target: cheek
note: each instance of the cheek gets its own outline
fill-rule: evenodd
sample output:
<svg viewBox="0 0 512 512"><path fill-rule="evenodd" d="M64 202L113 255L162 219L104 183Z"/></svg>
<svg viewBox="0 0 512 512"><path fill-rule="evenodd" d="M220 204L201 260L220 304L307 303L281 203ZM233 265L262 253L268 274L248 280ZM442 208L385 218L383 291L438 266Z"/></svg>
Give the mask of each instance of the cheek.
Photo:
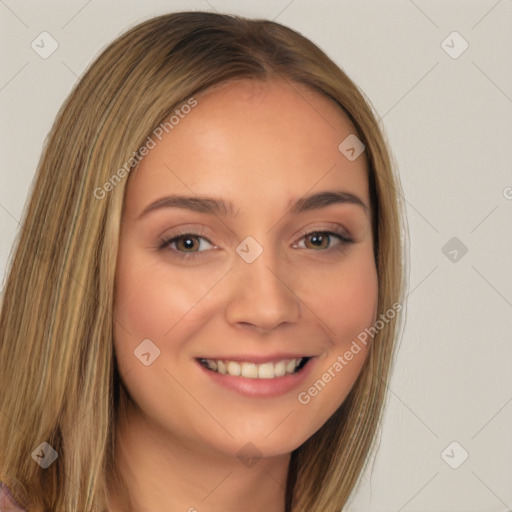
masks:
<svg viewBox="0 0 512 512"><path fill-rule="evenodd" d="M323 323L332 342L339 348L349 345L363 330L374 322L376 312L378 295L378 282L373 253L370 249L361 248L362 250L355 251L334 270L324 268L315 275L305 279L300 296L305 298L304 302L317 316Z"/></svg>
<svg viewBox="0 0 512 512"><path fill-rule="evenodd" d="M187 382L188 374L182 371L190 362L187 343L207 322L211 311L204 307L216 284L225 272L171 269L169 265L159 262L148 262L147 256L130 255L128 250L118 260L116 276L116 291L114 311L114 343L118 366L125 385L131 397L147 415L165 428L172 426L173 430L189 434L196 431L205 421L195 403L181 386L186 382L186 390L193 390L193 383ZM163 407L164 403L172 404L183 412L178 423L170 407ZM148 366L136 356L149 351L152 361ZM147 338L158 348L148 344L140 345Z"/></svg>
<svg viewBox="0 0 512 512"><path fill-rule="evenodd" d="M202 271L188 271L184 269L169 272L169 266L158 264L150 264L145 260L132 256L123 256L118 262L114 316L121 339L131 338L130 346L134 343L139 343L146 338L157 340L165 340L177 325L181 327L192 319L200 322L201 300L214 286L217 279L215 274ZM124 350L124 347L117 347Z"/></svg>
<svg viewBox="0 0 512 512"><path fill-rule="evenodd" d="M360 343L357 338L363 331L374 324L378 295L378 280L372 251L368 249L357 252L343 262L336 271L327 273L312 280L308 280L309 292L304 295L310 298L309 307L318 314L328 333L331 344L327 352L319 359L317 368L313 375L299 391L296 398L299 405L299 415L309 420L309 435L318 430L339 407L343 403L359 376L369 351L369 344ZM313 280L317 284L316 289L312 286Z"/></svg>

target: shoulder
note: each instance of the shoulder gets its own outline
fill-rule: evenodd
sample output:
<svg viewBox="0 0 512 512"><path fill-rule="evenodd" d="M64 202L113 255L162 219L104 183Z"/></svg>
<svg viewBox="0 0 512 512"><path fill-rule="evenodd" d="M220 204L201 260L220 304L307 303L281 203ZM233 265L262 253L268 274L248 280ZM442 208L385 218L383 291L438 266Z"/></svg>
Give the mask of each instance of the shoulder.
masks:
<svg viewBox="0 0 512 512"><path fill-rule="evenodd" d="M17 504L10 492L8 487L2 482L0 482L0 512L26 512L26 510Z"/></svg>

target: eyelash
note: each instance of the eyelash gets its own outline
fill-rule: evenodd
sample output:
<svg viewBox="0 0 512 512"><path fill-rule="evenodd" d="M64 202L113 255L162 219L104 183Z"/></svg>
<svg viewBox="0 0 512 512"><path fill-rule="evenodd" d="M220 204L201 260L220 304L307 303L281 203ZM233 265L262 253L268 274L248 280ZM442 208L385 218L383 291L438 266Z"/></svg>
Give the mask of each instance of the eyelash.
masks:
<svg viewBox="0 0 512 512"><path fill-rule="evenodd" d="M339 241L341 243L333 247L329 247L317 252L322 252L340 250L344 249L346 245L354 242L352 238L347 237L342 231L320 230L312 230L301 234L299 237L300 240L314 234L327 235L336 237ZM169 248L171 244L172 244L183 238L189 237L204 238L209 244L213 245L203 232L184 232L170 238L162 239L158 247L159 250L165 250ZM175 249L171 249L179 257L187 260L201 257L201 253L206 251L197 251L189 252L179 251Z"/></svg>

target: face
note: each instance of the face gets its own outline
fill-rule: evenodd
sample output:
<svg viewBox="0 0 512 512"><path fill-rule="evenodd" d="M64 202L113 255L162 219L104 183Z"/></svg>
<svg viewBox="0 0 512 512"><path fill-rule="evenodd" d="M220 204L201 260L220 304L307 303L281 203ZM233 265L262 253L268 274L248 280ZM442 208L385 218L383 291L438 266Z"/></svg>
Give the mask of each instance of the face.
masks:
<svg viewBox="0 0 512 512"><path fill-rule="evenodd" d="M337 147L355 129L345 115L331 100L300 85L276 81L241 80L213 88L195 97L198 104L146 155L127 183L116 274L114 343L120 372L141 421L171 441L210 453L234 455L249 442L265 457L289 453L313 435L343 402L359 374L369 348L359 342L359 350L353 348L358 335L375 321L378 285L374 257L366 161L364 154L350 162Z"/></svg>

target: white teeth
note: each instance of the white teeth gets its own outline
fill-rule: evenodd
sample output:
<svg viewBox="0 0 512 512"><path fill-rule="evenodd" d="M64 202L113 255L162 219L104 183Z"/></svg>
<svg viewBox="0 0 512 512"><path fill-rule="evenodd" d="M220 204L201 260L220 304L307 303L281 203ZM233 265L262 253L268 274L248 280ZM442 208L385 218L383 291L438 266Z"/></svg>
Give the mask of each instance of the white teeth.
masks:
<svg viewBox="0 0 512 512"><path fill-rule="evenodd" d="M258 376L261 380L263 378L265 379L269 379L274 378L274 364L271 362L267 363L261 364L259 366L258 372Z"/></svg>
<svg viewBox="0 0 512 512"><path fill-rule="evenodd" d="M227 373L227 369L225 364L223 361L219 360L217 360L217 371L222 374L226 374ZM207 360L208 362L212 360Z"/></svg>
<svg viewBox="0 0 512 512"><path fill-rule="evenodd" d="M252 378L257 378L258 376L258 369L255 363L243 363L241 367L241 374L243 377Z"/></svg>
<svg viewBox="0 0 512 512"><path fill-rule="evenodd" d="M277 377L282 377L288 374L293 374L304 358L296 358L289 360L282 360L275 363L270 362L259 364L248 362L241 362L222 360L202 359L201 362L211 370L223 374L228 374L234 376L240 376L248 378L271 379Z"/></svg>
<svg viewBox="0 0 512 512"><path fill-rule="evenodd" d="M296 362L298 361L295 359L293 359L289 361L286 366L286 372L288 373L292 373L295 369L297 365Z"/></svg>
<svg viewBox="0 0 512 512"><path fill-rule="evenodd" d="M233 361L229 361L227 365L227 372L231 375L235 376L239 376L241 372L241 368L239 363Z"/></svg>
<svg viewBox="0 0 512 512"><path fill-rule="evenodd" d="M279 361L281 362L276 363L274 369L274 373L276 377L281 377L285 375L286 373L286 366L284 361Z"/></svg>

